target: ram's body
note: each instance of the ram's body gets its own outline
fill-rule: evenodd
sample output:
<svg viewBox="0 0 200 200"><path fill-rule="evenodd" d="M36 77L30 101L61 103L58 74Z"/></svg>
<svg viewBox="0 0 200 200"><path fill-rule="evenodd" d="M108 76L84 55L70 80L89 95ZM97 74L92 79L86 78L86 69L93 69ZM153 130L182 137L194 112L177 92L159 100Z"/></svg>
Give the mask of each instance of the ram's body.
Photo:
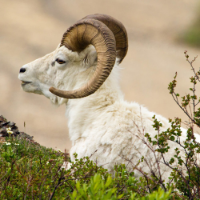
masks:
<svg viewBox="0 0 200 200"><path fill-rule="evenodd" d="M63 46L59 47L53 52L24 66L20 70L19 79L21 80L24 91L43 95L50 99L52 103L57 105L66 104L66 114L68 118L69 135L72 142L72 147L70 151L71 157L73 160L73 153L77 153L79 157L89 156L100 165L112 171L115 164L124 163L128 165L128 169L130 170L137 165L139 159L144 155L145 161L136 167L146 172L159 169L157 165L160 162L160 168L165 178L169 176L170 169L163 165L160 159L160 155L152 152L152 147L146 144L147 139L143 135L148 132L152 138L158 133L153 127L153 121L152 117L156 114L156 118L163 124L161 131L170 127L168 120L159 115L149 111L142 106L136 103L129 103L124 101L122 93L119 86L119 78L120 70L116 61L111 73L97 88L95 92L88 92L91 94L80 93L83 98L74 98L74 94L68 98L64 93L65 98L59 97L56 92L52 93L51 86L55 87L61 90L74 91L81 87L92 79L98 67L99 57L99 52L91 45L79 52L74 52ZM168 153L166 159L167 161L173 154L174 150L177 146L176 143L168 142L171 148ZM180 140L186 139L186 132L183 128L183 135ZM136 176L142 174L136 170ZM200 141L200 137L196 135L198 141Z"/></svg>
<svg viewBox="0 0 200 200"><path fill-rule="evenodd" d="M165 172L163 177L168 177L171 170L161 163L163 162L158 153L154 154L151 147L146 144L147 140L144 136L145 133L149 133L152 138L158 133L152 125L154 120L151 118L155 115L158 120L162 123L162 127L160 131L163 131L170 127L170 125L167 119L153 112L151 112L144 107L135 102L126 102L120 89L118 80L120 69L116 65L112 72L112 73L101 87L101 88L91 95L85 98L69 100L67 104L67 110L66 114L68 119L69 134L72 142L72 147L70 151L70 155L73 161L73 153L77 153L79 158L86 156L90 157L100 165L112 171L115 164L123 163L128 164L128 169L131 170L138 162L141 157L144 156L145 161L137 166L138 170L140 168L146 172L150 172L152 169L157 172L158 168L156 159L160 162L161 172ZM169 142L171 148L165 157L167 162L174 154L174 149L179 146L174 142ZM183 133L181 138L183 141L186 137L186 130L182 129ZM137 176L142 175L137 169L134 174ZM200 136L196 135L199 142L200 140ZM154 149L158 147L155 145Z"/></svg>

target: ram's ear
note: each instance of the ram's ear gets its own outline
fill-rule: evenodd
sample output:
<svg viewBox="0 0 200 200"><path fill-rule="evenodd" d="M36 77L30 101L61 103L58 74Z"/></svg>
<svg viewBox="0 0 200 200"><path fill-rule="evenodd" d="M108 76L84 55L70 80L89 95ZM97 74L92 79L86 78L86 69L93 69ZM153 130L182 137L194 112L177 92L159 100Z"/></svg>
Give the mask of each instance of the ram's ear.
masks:
<svg viewBox="0 0 200 200"><path fill-rule="evenodd" d="M85 65L90 66L94 65L95 63L96 61L97 63L97 54L95 48L91 47L89 48L88 48L84 55L83 61Z"/></svg>

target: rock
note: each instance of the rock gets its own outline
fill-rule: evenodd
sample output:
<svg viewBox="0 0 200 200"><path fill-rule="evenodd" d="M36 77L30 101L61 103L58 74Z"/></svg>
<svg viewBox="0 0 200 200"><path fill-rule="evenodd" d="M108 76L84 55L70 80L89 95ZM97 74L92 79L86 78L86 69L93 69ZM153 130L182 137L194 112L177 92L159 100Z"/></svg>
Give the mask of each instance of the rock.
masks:
<svg viewBox="0 0 200 200"><path fill-rule="evenodd" d="M23 132L20 132L18 129L18 128L14 122L7 121L7 119L1 115L0 118L0 143L1 143L5 141L5 137L16 137L18 136L20 138L24 138L32 142L37 143L33 140L33 136L31 136Z"/></svg>

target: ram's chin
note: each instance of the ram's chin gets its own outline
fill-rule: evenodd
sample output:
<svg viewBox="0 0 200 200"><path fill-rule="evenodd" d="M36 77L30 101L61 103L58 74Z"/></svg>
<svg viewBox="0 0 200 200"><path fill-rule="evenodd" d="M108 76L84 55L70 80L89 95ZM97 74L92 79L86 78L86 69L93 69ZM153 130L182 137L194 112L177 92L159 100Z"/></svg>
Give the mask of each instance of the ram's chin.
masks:
<svg viewBox="0 0 200 200"><path fill-rule="evenodd" d="M40 89L34 86L30 83L24 84L22 82L21 86L24 91L30 93L40 94L41 95L42 94Z"/></svg>

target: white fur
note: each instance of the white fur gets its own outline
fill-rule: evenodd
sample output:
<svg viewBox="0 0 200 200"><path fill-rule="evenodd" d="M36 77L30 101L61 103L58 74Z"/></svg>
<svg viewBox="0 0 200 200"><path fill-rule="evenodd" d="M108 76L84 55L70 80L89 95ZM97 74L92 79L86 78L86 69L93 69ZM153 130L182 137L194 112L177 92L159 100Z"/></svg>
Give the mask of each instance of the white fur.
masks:
<svg viewBox="0 0 200 200"><path fill-rule="evenodd" d="M92 155L91 159L95 160L100 165L112 171L115 164L123 163L127 164L128 169L130 170L137 165L139 159L144 155L145 162L139 164L137 168L147 172L155 170L158 174L156 160L160 163L161 173L163 173L165 178L169 177L170 169L163 165L159 154L154 154L150 146L146 145L147 140L143 135L148 132L153 138L158 132L152 127L153 121L152 116L156 114L156 118L163 124L161 131L171 127L167 119L161 116L149 111L144 107L135 102L129 103L124 100L118 81L120 72L119 66L115 65L110 75L101 87L93 94L87 97L78 99L64 99L51 94L48 89L52 86L60 89L69 90L73 90L79 88L89 80L95 70L96 62L96 51L91 45L82 52L78 54L71 51L64 47L59 47L53 52L24 66L26 72L19 74L19 79L25 81L31 81L31 83L24 85L23 88L26 92L31 92L43 95L50 99L52 103L57 105L66 104L66 115L68 119L69 135L72 142L72 147L70 151L71 157L73 161L73 153L77 153L79 158ZM168 153L166 159L168 162L177 146L174 142L168 142L171 148ZM59 65L55 60L59 57L66 61L66 64ZM186 130L182 128L183 132L182 141L186 138ZM135 171L136 176L142 175L139 171ZM196 135L198 141L200 141L199 135ZM56 63L52 67L52 62Z"/></svg>

